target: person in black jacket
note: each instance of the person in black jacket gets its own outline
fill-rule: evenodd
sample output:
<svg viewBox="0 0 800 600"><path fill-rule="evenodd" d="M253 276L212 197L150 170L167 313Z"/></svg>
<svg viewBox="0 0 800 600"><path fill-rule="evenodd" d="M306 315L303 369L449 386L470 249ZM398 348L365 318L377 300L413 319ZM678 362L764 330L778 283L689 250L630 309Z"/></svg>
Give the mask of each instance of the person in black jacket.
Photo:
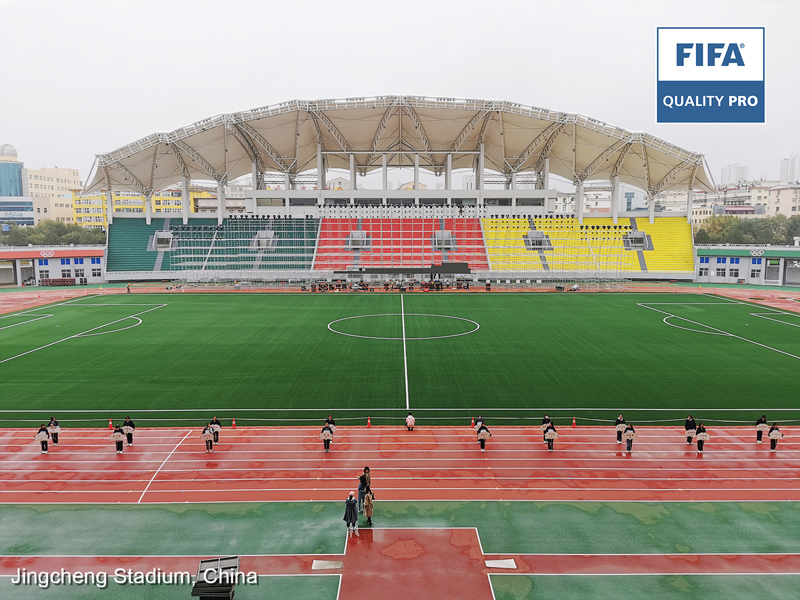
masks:
<svg viewBox="0 0 800 600"><path fill-rule="evenodd" d="M210 423L212 427L213 436L213 440L215 444L219 444L219 432L215 426L221 427L221 423L218 421L216 416L214 416Z"/></svg>
<svg viewBox="0 0 800 600"><path fill-rule="evenodd" d="M55 417L56 416L51 416L50 423L49 421L48 427L59 427L59 424ZM59 432L55 431L50 435L54 445L58 445L58 433Z"/></svg>
<svg viewBox="0 0 800 600"><path fill-rule="evenodd" d="M548 415L546 414L542 420L543 440L546 444L547 441L545 437L544 438L544 433L550 424L552 423Z"/></svg>
<svg viewBox="0 0 800 600"><path fill-rule="evenodd" d="M688 415L688 416L685 422L685 429L687 433L687 444L692 445L692 439L694 436L689 434L690 431L696 432L696 424L692 416L693 415Z"/></svg>
<svg viewBox="0 0 800 600"><path fill-rule="evenodd" d="M481 419L480 425L477 430L477 434L480 444L481 448L481 452L485 452L485 447L486 437L491 437L491 434L483 421Z"/></svg>
<svg viewBox="0 0 800 600"><path fill-rule="evenodd" d="M704 440L698 439L697 444L697 448L699 453L703 453L704 444ZM701 422L697 428L696 433L698 434L702 433L706 433L706 430L703 423Z"/></svg>
<svg viewBox="0 0 800 600"><path fill-rule="evenodd" d="M778 439L773 437L772 439L771 434L776 431L779 431L779 428L777 422L774 422L769 431L770 437L770 441L771 453L776 451Z"/></svg>
<svg viewBox="0 0 800 600"><path fill-rule="evenodd" d="M321 431L321 436L326 433L330 434L331 438L333 436L333 432L330 424L326 420ZM331 439L327 439L323 437L324 447L326 453L329 452L330 447Z"/></svg>
<svg viewBox="0 0 800 600"><path fill-rule="evenodd" d="M756 422L757 427L760 425L767 425L767 420L766 415L762 415ZM763 431L761 429L757 429L757 443L762 444Z"/></svg>
<svg viewBox="0 0 800 600"><path fill-rule="evenodd" d="M547 433L551 431L556 432L553 422L549 422L544 433L546 441L548 446L548 450L552 452L554 447L554 439L546 439Z"/></svg>
<svg viewBox="0 0 800 600"><path fill-rule="evenodd" d="M626 423L624 418L622 414L620 414L617 418L615 422L615 427ZM617 443L620 444L622 443L622 431L618 429L617 428L616 435L617 439Z"/></svg>
<svg viewBox="0 0 800 600"><path fill-rule="evenodd" d="M130 427L135 430L135 423L131 420L129 416L126 416L125 422L123 423L123 427ZM130 433L126 433L127 443L128 447L133 445L133 432Z"/></svg>
<svg viewBox="0 0 800 600"><path fill-rule="evenodd" d="M123 453L123 442L121 441L115 441L116 451L117 455ZM114 433L124 434L123 430L119 424L117 424L113 432Z"/></svg>
<svg viewBox="0 0 800 600"><path fill-rule="evenodd" d="M41 424L39 430L37 431L37 435L41 433L45 433L48 438L40 441L41 445L41 453L48 453L48 440L50 437L50 435L45 424Z"/></svg>
<svg viewBox="0 0 800 600"><path fill-rule="evenodd" d="M631 454L632 450L633 439L626 439L626 452ZM635 430L632 424L627 424L624 434L630 432L635 433Z"/></svg>

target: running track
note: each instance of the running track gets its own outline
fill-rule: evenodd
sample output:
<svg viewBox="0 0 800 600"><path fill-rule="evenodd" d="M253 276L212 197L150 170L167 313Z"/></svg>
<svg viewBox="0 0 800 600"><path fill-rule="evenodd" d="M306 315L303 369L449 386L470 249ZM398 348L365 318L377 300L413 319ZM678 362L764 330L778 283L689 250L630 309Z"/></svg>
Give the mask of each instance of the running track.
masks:
<svg viewBox="0 0 800 600"><path fill-rule="evenodd" d="M224 429L214 453L206 453L198 429L167 429L137 430L133 445L117 456L107 430L67 429L60 436L60 445L42 455L31 430L0 430L0 503L69 502L76 503L325 501L345 498L366 464L373 470L372 485L382 500L705 501L800 501L800 428L785 427L776 453L769 451L769 442L755 444L754 428L713 428L703 456L686 443L680 428L639 427L631 455L616 443L613 427L560 428L554 452L548 452L537 429L526 427L495 427L485 453L480 452L474 432L468 427L419 428L411 433L400 427L339 427L330 453L324 454L317 428L256 428Z"/></svg>

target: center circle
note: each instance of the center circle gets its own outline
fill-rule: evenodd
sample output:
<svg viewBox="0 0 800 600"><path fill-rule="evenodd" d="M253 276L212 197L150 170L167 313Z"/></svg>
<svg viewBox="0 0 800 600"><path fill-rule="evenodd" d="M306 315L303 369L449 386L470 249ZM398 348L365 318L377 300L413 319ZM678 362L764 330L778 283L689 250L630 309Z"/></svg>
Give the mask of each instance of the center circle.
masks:
<svg viewBox="0 0 800 600"><path fill-rule="evenodd" d="M328 323L327 328L332 332L340 335L365 339L386 340L428 340L452 338L471 334L479 330L480 326L477 322L465 318L446 315L421 314L413 313L388 313L386 314L362 315L341 318ZM385 320L393 317L405 317L406 322L411 318L424 318L447 319L462 322L464 326L470 329L456 333L443 335L435 335L414 337L392 336L378 336L350 333L343 330L345 322L361 319L374 319L373 324L377 327L381 326L378 320ZM341 323L343 325L335 325Z"/></svg>

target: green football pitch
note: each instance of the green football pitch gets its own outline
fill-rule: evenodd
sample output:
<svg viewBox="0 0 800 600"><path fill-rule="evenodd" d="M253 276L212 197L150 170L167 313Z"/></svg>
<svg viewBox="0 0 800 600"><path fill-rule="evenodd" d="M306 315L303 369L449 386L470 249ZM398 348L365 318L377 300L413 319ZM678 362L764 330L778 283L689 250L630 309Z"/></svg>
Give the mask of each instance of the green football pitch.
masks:
<svg viewBox="0 0 800 600"><path fill-rule="evenodd" d="M576 417L581 424L608 423L620 412L636 423L679 424L689 411L707 423L752 423L764 411L773 419L795 423L800 417L797 401L800 366L800 315L711 295L633 294L201 294L168 293L88 296L0 317L0 375L3 391L2 426L33 426L52 414L71 426L99 426L129 414L142 426L198 424L214 414L242 425L319 423L330 412L347 424L395 424L410 410L425 424L454 424L481 413L494 424L529 424L546 412L563 424Z"/></svg>

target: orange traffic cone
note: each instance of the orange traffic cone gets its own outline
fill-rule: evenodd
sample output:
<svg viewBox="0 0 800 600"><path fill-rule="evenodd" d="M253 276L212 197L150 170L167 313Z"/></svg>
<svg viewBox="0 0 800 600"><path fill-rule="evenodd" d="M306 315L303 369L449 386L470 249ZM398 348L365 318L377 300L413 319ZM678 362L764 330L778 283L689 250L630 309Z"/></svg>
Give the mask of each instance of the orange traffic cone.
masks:
<svg viewBox="0 0 800 600"><path fill-rule="evenodd" d="M475 424L474 420L474 416L471 420L471 427L474 428Z"/></svg>
<svg viewBox="0 0 800 600"><path fill-rule="evenodd" d="M109 419L109 429L110 429L114 430L113 429L112 419Z"/></svg>
<svg viewBox="0 0 800 600"><path fill-rule="evenodd" d="M368 415L367 427L371 427L371 420L369 416Z"/></svg>
<svg viewBox="0 0 800 600"><path fill-rule="evenodd" d="M235 417L232 421L232 429L236 429L236 424Z"/></svg>
<svg viewBox="0 0 800 600"><path fill-rule="evenodd" d="M574 416L572 422L572 427L575 428L577 427L576 423L576 419Z"/></svg>

